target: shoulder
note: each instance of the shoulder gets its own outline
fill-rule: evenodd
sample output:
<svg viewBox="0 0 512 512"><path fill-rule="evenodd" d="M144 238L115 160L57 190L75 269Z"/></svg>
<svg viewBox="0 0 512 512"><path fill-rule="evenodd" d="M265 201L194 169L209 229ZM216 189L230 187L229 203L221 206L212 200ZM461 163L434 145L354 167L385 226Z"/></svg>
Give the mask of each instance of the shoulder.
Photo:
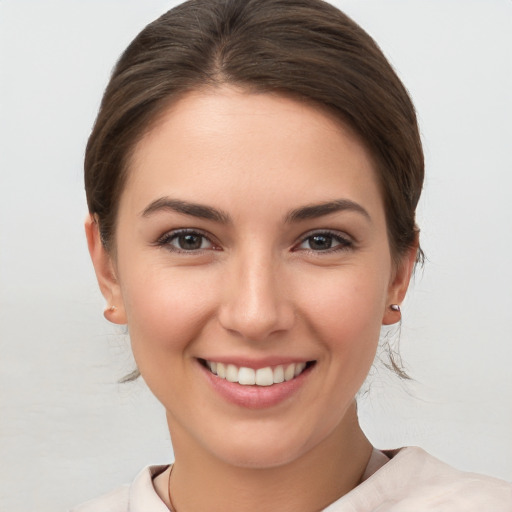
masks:
<svg viewBox="0 0 512 512"><path fill-rule="evenodd" d="M484 511L501 512L512 512L512 484L498 479L478 474L460 471L430 455L419 447L408 447L397 450L383 452L391 459L352 491L327 508L324 512L412 512L480 512Z"/></svg>
<svg viewBox="0 0 512 512"><path fill-rule="evenodd" d="M129 485L125 485L109 493L95 499L86 502L70 510L70 512L128 512L129 496Z"/></svg>
<svg viewBox="0 0 512 512"><path fill-rule="evenodd" d="M148 466L141 471L136 477L131 484L122 486L111 492L73 508L70 512L146 512L149 510L156 512L168 512L168 510L157 494L153 486L153 478L165 470L168 466Z"/></svg>
<svg viewBox="0 0 512 512"><path fill-rule="evenodd" d="M388 483L392 492L388 508L384 507L381 512L391 511L398 512L414 510L418 512L431 511L470 512L474 511L491 510L495 512L512 512L512 484L498 479L479 474L460 471L437 459L418 447L409 447L387 453L391 458L390 462L383 467L386 471L382 472L383 483Z"/></svg>

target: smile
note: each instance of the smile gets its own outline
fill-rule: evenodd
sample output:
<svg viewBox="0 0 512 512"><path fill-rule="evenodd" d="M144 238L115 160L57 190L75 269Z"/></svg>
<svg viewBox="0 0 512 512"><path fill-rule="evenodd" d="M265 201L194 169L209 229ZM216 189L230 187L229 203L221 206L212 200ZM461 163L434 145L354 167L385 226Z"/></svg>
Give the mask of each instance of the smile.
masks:
<svg viewBox="0 0 512 512"><path fill-rule="evenodd" d="M271 366L256 369L245 367L239 367L233 364L227 364L205 360L201 360L202 364L209 369L211 373L222 379L245 386L270 386L291 380L297 377L307 368L314 364L314 361L307 362L300 362L270 367Z"/></svg>

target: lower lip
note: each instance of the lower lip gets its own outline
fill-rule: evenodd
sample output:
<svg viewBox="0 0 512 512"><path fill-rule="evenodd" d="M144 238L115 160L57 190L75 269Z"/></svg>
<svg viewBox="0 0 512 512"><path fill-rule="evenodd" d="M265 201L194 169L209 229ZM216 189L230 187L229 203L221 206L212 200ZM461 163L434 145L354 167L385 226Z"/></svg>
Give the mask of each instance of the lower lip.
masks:
<svg viewBox="0 0 512 512"><path fill-rule="evenodd" d="M213 374L198 361L198 365L214 390L230 403L249 409L261 409L268 408L279 405L297 393L303 385L308 377L314 365L306 369L298 376L291 380L269 386L244 385L230 382Z"/></svg>

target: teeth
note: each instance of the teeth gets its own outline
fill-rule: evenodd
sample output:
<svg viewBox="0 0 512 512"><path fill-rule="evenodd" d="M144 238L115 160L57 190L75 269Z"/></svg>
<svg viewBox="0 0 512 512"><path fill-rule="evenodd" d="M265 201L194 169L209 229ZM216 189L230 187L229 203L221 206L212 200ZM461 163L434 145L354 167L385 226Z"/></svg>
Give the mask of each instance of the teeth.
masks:
<svg viewBox="0 0 512 512"><path fill-rule="evenodd" d="M246 385L254 385L256 382L256 373L254 369L243 367L242 366L239 370L238 375L238 380L239 384Z"/></svg>
<svg viewBox="0 0 512 512"><path fill-rule="evenodd" d="M263 368L259 369L256 372L256 384L260 386L269 386L273 384L273 372L272 368L268 367Z"/></svg>
<svg viewBox="0 0 512 512"><path fill-rule="evenodd" d="M296 363L294 374L295 377L301 374L304 369L305 369L306 363L298 363L297 365Z"/></svg>
<svg viewBox="0 0 512 512"><path fill-rule="evenodd" d="M295 377L299 376L305 369L307 363L292 363L285 366L281 365L274 367L266 367L255 370L251 368L243 367L238 367L232 364L226 364L210 361L206 361L207 366L211 372L219 377L234 383L238 383L242 385L248 385L269 386L291 380Z"/></svg>
<svg viewBox="0 0 512 512"><path fill-rule="evenodd" d="M228 364L226 368L226 379L230 382L238 382L238 371L237 367L232 364Z"/></svg>
<svg viewBox="0 0 512 512"><path fill-rule="evenodd" d="M286 381L288 381L294 378L295 374L295 364L291 364L287 366L284 372L284 377Z"/></svg>
<svg viewBox="0 0 512 512"><path fill-rule="evenodd" d="M276 383L280 383L284 381L284 370L283 366L278 366L274 368L273 375L273 382Z"/></svg>
<svg viewBox="0 0 512 512"><path fill-rule="evenodd" d="M217 375L220 377L225 379L226 377L226 372L225 365L222 363L217 363Z"/></svg>

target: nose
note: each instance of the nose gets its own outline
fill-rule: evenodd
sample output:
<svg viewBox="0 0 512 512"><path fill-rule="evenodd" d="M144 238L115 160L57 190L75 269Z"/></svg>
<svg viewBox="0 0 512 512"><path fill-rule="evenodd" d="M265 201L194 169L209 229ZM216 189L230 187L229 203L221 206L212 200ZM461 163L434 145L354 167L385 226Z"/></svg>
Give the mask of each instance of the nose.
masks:
<svg viewBox="0 0 512 512"><path fill-rule="evenodd" d="M274 334L287 331L292 327L295 315L287 285L287 281L280 265L269 256L257 255L253 254L249 257L240 257L229 269L229 275L224 285L224 299L219 312L219 321L225 329L249 341L263 341L268 339Z"/></svg>

